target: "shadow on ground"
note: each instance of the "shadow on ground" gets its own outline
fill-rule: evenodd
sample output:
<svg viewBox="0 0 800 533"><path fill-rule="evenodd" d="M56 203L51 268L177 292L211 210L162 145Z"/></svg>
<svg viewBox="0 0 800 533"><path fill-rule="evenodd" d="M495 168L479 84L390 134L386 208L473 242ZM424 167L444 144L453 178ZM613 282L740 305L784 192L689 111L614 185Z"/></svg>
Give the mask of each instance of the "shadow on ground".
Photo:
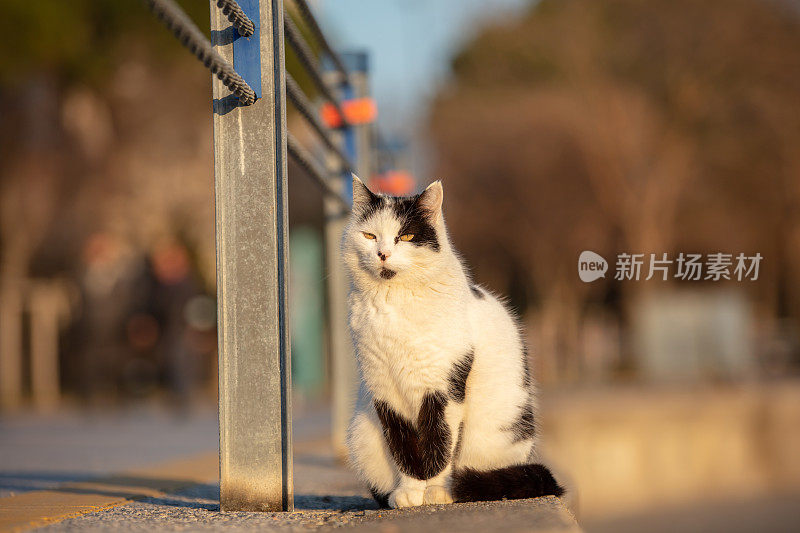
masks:
<svg viewBox="0 0 800 533"><path fill-rule="evenodd" d="M160 497L139 498L144 502L154 505L182 507L191 507L213 511L219 511L219 483L199 484L189 480L170 480L133 476L116 476L98 479L88 474L75 472L5 472L0 475L0 490L11 494L39 490L56 490L60 492L83 494L94 494L126 498L141 497L142 491L163 489L166 484L177 492ZM295 494L295 511L350 511L378 509L376 502L371 498L358 495L339 495ZM320 457L319 465L329 462Z"/></svg>
<svg viewBox="0 0 800 533"><path fill-rule="evenodd" d="M83 494L90 494L128 499L136 499L159 493L174 491L195 485L196 481L185 479L175 479L129 475L117 475L98 478L89 474L72 472L5 472L0 474L0 495L11 496L20 493L43 490L55 491L60 493ZM216 484L217 496L219 490Z"/></svg>
<svg viewBox="0 0 800 533"><path fill-rule="evenodd" d="M375 510L379 508L373 498L359 495L330 495L308 494L295 494L295 511L328 511L343 512L367 510ZM191 507L213 511L219 511L219 483L195 485L164 497L148 498L142 500L142 502L154 505L185 507Z"/></svg>
<svg viewBox="0 0 800 533"><path fill-rule="evenodd" d="M13 471L9 472L0 472L0 494L28 492L34 490L47 490L52 489L64 483L84 481L96 476L83 472L34 472Z"/></svg>

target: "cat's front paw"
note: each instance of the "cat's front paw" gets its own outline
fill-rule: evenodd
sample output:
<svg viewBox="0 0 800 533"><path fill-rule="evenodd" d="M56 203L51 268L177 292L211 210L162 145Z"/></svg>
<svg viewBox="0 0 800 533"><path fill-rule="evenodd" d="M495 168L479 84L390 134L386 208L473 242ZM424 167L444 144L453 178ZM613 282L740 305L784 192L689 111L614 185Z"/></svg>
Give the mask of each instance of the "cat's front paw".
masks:
<svg viewBox="0 0 800 533"><path fill-rule="evenodd" d="M402 508L406 507L419 506L423 504L425 489L423 488L412 488L400 487L391 493L388 501L390 508Z"/></svg>
<svg viewBox="0 0 800 533"><path fill-rule="evenodd" d="M425 505L436 504L446 504L453 503L453 498L451 494L444 486L436 485L426 487L423 497L423 501Z"/></svg>

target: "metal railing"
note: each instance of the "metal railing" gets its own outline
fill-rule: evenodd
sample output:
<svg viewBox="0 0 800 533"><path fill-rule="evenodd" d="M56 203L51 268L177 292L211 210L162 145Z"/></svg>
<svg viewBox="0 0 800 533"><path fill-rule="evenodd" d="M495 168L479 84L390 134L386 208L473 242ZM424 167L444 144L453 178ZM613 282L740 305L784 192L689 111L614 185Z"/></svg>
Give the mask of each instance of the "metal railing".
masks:
<svg viewBox="0 0 800 533"><path fill-rule="evenodd" d="M356 381L355 363L346 324L346 278L338 256L338 244L352 200L350 173L359 170L368 174L370 134L363 127L349 124L340 99L366 96L366 60L359 56L355 70L332 48L305 0L293 0L299 21L332 66L326 72L295 21L284 13L283 0L210 0L213 46L173 0L143 0L173 32L212 72L215 169L219 362L220 492L222 510L293 510L290 351L287 308L288 274L287 155L317 184L324 195L329 345L332 377L334 445L341 454ZM310 98L285 68L284 36L317 93L336 110L342 126L333 129L324 124ZM286 129L286 100L306 121L325 154L322 162Z"/></svg>

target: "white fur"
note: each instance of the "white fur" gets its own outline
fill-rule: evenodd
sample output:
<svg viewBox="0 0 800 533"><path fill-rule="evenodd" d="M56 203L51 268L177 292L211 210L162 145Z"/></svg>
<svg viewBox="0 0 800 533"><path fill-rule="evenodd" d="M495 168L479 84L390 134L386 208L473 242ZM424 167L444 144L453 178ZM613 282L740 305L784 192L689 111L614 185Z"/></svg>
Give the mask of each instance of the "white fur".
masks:
<svg viewBox="0 0 800 533"><path fill-rule="evenodd" d="M426 195L440 246L439 251L396 240L401 224L390 209L380 210L365 221L359 221L358 203L366 199L360 195L362 184L354 178L356 208L344 235L342 251L352 284L349 296L350 326L362 379L361 391L356 412L348 432L348 445L353 466L364 480L377 490L390 494L390 506L397 507L453 501L449 492L451 467L468 467L485 470L525 463L532 453L534 444L532 439L513 443L513 435L507 428L516 420L523 405L531 400L528 390L522 386L523 348L518 328L512 315L496 297L481 288L485 298L479 299L471 293L469 276L449 241L441 208L443 193L441 184L436 182L429 187ZM444 414L452 433L452 446L456 445L459 425L463 422L463 441L458 459L434 478L422 482L402 474L394 463L383 438L383 431L373 406L373 400L386 401L398 414L415 421L425 392L448 390L448 377L453 367L471 348L474 352L474 362L467 382L465 403L450 401ZM381 262L378 251L388 256L384 266L397 272L392 279L380 278ZM374 240L365 238L364 232L376 235Z"/></svg>

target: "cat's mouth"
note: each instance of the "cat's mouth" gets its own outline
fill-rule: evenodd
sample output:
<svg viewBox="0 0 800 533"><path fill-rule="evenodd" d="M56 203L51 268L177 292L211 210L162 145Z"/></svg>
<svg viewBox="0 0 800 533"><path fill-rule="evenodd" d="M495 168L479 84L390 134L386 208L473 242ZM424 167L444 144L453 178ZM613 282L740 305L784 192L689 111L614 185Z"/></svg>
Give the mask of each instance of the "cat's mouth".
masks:
<svg viewBox="0 0 800 533"><path fill-rule="evenodd" d="M386 279L388 279L387 280L392 278L396 275L396 271L394 271L384 267L382 267L379 274L381 278Z"/></svg>

